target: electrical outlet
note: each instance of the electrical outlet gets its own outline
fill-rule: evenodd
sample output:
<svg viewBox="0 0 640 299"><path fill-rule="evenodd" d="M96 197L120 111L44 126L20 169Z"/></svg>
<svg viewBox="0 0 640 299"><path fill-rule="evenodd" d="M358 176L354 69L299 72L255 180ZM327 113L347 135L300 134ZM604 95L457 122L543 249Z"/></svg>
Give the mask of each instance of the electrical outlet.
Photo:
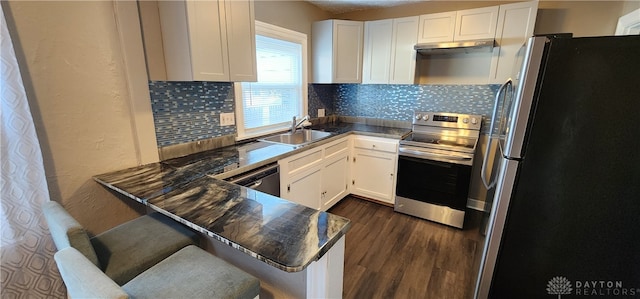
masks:
<svg viewBox="0 0 640 299"><path fill-rule="evenodd" d="M325 109L318 109L318 117L324 117L325 115Z"/></svg>
<svg viewBox="0 0 640 299"><path fill-rule="evenodd" d="M233 125L235 124L235 120L234 113L220 113L220 126L228 126Z"/></svg>

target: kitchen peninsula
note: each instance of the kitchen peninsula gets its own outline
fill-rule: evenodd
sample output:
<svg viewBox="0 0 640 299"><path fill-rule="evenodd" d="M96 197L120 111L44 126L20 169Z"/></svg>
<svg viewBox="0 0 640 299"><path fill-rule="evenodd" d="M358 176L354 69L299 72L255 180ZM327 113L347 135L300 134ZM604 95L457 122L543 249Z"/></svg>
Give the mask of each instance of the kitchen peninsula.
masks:
<svg viewBox="0 0 640 299"><path fill-rule="evenodd" d="M230 163L238 163L233 152L244 144L210 151L176 159L144 165L95 176L95 180L101 184L147 206L150 210L162 213L200 232L207 237L207 250L261 279L263 291L271 296L282 295L299 298L316 298L341 297L344 256L345 235L351 224L348 219L301 205L218 179L222 168ZM395 136L399 139L407 130L355 124L349 124L338 127L325 127L335 135L329 139L338 138L355 131L376 136ZM274 144L264 148L260 157L253 157L233 172L259 166L293 154L301 149Z"/></svg>
<svg viewBox="0 0 640 299"><path fill-rule="evenodd" d="M341 217L302 206L264 193L185 170L176 170L159 162L94 177L96 181L131 198L200 232L209 238L210 251L233 264L234 260L229 261L227 255L235 256L243 264L237 266L261 279L263 285L270 277L282 276L290 285L271 285L277 283L267 281L267 286L294 297L325 297L339 289L340 295L342 288L342 279L337 286L328 284L329 275L342 275L342 268L344 252L344 235L350 227L350 220ZM312 278L315 290L306 287ZM240 257L230 250L242 253ZM269 290L271 294L277 291Z"/></svg>

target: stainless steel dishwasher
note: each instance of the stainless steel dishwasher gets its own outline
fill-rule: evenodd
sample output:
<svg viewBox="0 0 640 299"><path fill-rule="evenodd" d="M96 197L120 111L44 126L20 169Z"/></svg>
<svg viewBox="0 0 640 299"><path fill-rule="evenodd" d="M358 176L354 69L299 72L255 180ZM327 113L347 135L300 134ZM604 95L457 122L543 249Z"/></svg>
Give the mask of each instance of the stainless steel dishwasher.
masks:
<svg viewBox="0 0 640 299"><path fill-rule="evenodd" d="M273 163L268 165L258 168L242 174L225 179L226 181L250 188L262 192L280 197L280 184L279 167L277 163Z"/></svg>

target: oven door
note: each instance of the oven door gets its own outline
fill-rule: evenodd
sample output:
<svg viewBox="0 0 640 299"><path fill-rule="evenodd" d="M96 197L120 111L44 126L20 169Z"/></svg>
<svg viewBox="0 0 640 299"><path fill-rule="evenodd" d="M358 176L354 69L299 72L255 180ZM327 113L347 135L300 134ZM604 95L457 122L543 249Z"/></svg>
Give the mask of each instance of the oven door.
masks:
<svg viewBox="0 0 640 299"><path fill-rule="evenodd" d="M472 167L468 165L445 162L403 155L399 155L398 162L395 211L457 227L462 229L465 210L467 204Z"/></svg>
<svg viewBox="0 0 640 299"><path fill-rule="evenodd" d="M419 201L448 207L459 210L464 210L467 203L471 173L471 166L443 162L404 156L399 156L397 176L396 195Z"/></svg>

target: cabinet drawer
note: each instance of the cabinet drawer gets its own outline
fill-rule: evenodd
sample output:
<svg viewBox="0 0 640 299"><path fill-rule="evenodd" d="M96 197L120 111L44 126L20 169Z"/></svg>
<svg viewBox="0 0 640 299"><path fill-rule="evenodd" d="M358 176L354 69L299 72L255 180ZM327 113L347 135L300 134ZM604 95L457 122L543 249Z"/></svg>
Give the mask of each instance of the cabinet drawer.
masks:
<svg viewBox="0 0 640 299"><path fill-rule="evenodd" d="M349 146L348 139L344 139L344 140L337 142L338 143L328 145L325 149L325 158L329 158L338 153L349 150Z"/></svg>
<svg viewBox="0 0 640 299"><path fill-rule="evenodd" d="M307 151L301 155L290 158L285 161L286 172L289 174L297 172L302 170L308 167L312 167L318 163L321 163L323 158L322 153L322 149L318 148L307 153Z"/></svg>
<svg viewBox="0 0 640 299"><path fill-rule="evenodd" d="M397 143L395 142L378 139L368 138L361 138L359 137L354 140L354 147L356 148L369 149L379 151L395 153L397 152Z"/></svg>

